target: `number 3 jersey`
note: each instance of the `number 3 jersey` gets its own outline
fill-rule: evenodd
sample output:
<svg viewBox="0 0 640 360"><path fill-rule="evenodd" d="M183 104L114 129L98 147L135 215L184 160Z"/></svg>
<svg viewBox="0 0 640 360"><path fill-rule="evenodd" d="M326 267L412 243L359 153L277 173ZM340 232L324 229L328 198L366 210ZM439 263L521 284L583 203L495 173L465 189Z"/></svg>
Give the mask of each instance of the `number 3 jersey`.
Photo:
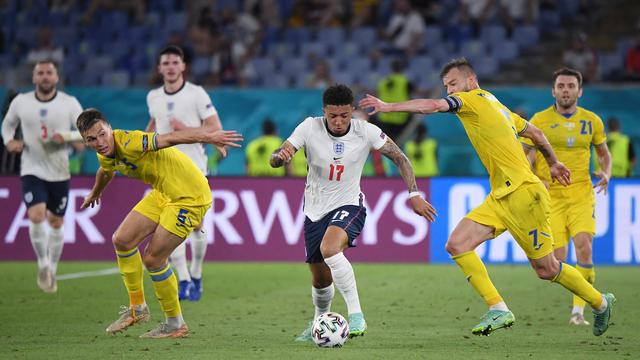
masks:
<svg viewBox="0 0 640 360"><path fill-rule="evenodd" d="M348 131L345 135L337 137L330 134L323 117L309 117L299 124L287 141L297 149L304 148L307 160L308 172L306 180L304 198L304 213L312 221L318 221L331 211L339 207L347 205L360 205L361 199L360 181L364 164L372 148L377 150L383 146L388 137L378 127L363 120L352 119Z"/></svg>
<svg viewBox="0 0 640 360"><path fill-rule="evenodd" d="M107 172L117 171L126 176L138 179L151 186L163 194L173 202L189 202L195 205L199 205L211 203L211 191L206 178L189 157L174 147L163 148L158 150L155 141L156 133L152 132L113 130L113 134L115 146L115 152L113 157L107 157L97 153L100 166Z"/></svg>
<svg viewBox="0 0 640 360"><path fill-rule="evenodd" d="M68 162L68 145L56 143L50 140L55 133L61 134L66 141L73 139L81 139L77 132L75 122L83 109L76 98L60 91L49 101L41 101L36 97L35 90L17 96L11 103L2 125L2 134L5 144L14 138L16 128L20 125L22 130L24 145L21 160L21 176L32 175L46 181L64 181L70 178Z"/></svg>

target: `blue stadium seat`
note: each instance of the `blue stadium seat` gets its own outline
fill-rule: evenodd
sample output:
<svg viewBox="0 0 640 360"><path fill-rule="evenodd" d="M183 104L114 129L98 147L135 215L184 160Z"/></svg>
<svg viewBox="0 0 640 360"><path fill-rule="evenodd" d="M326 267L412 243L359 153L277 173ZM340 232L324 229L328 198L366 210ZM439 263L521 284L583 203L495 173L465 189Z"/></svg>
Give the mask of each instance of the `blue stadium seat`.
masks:
<svg viewBox="0 0 640 360"><path fill-rule="evenodd" d="M506 40L506 29L501 25L486 25L481 28L480 36L480 40L486 44L490 48L492 48Z"/></svg>
<svg viewBox="0 0 640 360"><path fill-rule="evenodd" d="M278 42L270 45L267 50L267 56L273 58L277 58L281 59L293 56L296 47L295 44L284 42Z"/></svg>
<svg viewBox="0 0 640 360"><path fill-rule="evenodd" d="M278 73L273 73L267 75L263 80L263 86L267 88L281 88L279 89L287 88L291 86L291 79L289 75Z"/></svg>
<svg viewBox="0 0 640 360"><path fill-rule="evenodd" d="M194 58L190 67L192 73L195 77L199 77L204 75L211 71L211 58L206 56L193 57Z"/></svg>
<svg viewBox="0 0 640 360"><path fill-rule="evenodd" d="M77 73L70 77L74 84L75 85L83 86L88 87L96 87L101 85L101 72L97 72L91 69L87 69L85 71Z"/></svg>
<svg viewBox="0 0 640 360"><path fill-rule="evenodd" d="M434 62L433 58L426 56L419 56L411 59L408 65L407 71L411 73L422 73L426 72L433 71L434 66Z"/></svg>
<svg viewBox="0 0 640 360"><path fill-rule="evenodd" d="M345 32L342 28L332 27L324 27L319 29L316 35L316 41L324 44L327 46L336 46L340 47L343 42L344 42L345 38Z"/></svg>
<svg viewBox="0 0 640 360"><path fill-rule="evenodd" d="M275 61L271 58L253 58L251 62L257 74L261 77L265 74L271 73L275 71L276 67Z"/></svg>
<svg viewBox="0 0 640 360"><path fill-rule="evenodd" d="M520 47L525 48L534 45L538 43L539 35L539 31L537 27L532 25L527 25L523 26L517 26L514 30L512 38Z"/></svg>
<svg viewBox="0 0 640 360"><path fill-rule="evenodd" d="M284 40L289 43L298 44L302 44L310 41L311 37L311 31L307 28L289 28L285 30L284 36Z"/></svg>
<svg viewBox="0 0 640 360"><path fill-rule="evenodd" d="M468 59L473 63L479 58L483 57L487 52L485 48L485 43L481 40L470 40L463 43L460 49L460 54Z"/></svg>
<svg viewBox="0 0 640 360"><path fill-rule="evenodd" d="M173 12L166 14L164 21L164 25L163 27L165 32L169 33L174 32L185 32L187 28L187 16L186 12Z"/></svg>
<svg viewBox="0 0 640 360"><path fill-rule="evenodd" d="M345 70L345 65L344 67L343 59L334 57L329 57L331 58L327 58L323 59L328 63L330 71L341 71Z"/></svg>
<svg viewBox="0 0 640 360"><path fill-rule="evenodd" d="M112 70L114 65L114 60L111 56L105 55L100 56L94 56L88 57L86 64L86 71L93 71L97 73L101 73Z"/></svg>
<svg viewBox="0 0 640 360"><path fill-rule="evenodd" d="M358 76L369 73L372 69L371 66L371 62L369 58L365 57L355 57L346 60L344 64L347 70L356 76Z"/></svg>
<svg viewBox="0 0 640 360"><path fill-rule="evenodd" d="M624 57L621 56L615 51L612 52L599 54L598 59L599 59L600 69L602 76L607 76L617 71L621 72L624 68Z"/></svg>
<svg viewBox="0 0 640 360"><path fill-rule="evenodd" d="M107 87L120 88L120 89L128 87L130 83L130 79L128 71L112 71L102 74L102 85Z"/></svg>
<svg viewBox="0 0 640 360"><path fill-rule="evenodd" d="M380 58L374 66L375 71L384 76L388 75L391 71L391 64L396 58L388 56L387 56Z"/></svg>
<svg viewBox="0 0 640 360"><path fill-rule="evenodd" d="M335 82L340 84L344 84L348 86L352 85L354 81L354 77L352 73L347 71L335 71L337 72L332 72L332 77Z"/></svg>
<svg viewBox="0 0 640 360"><path fill-rule="evenodd" d="M498 45L497 47L492 49L492 55L500 62L513 60L517 57L519 53L519 49L517 43L511 40L507 40Z"/></svg>
<svg viewBox="0 0 640 360"><path fill-rule="evenodd" d="M499 63L495 57L487 55L484 55L474 60L474 68L480 80L485 80L489 79L498 72Z"/></svg>
<svg viewBox="0 0 640 360"><path fill-rule="evenodd" d="M325 43L315 42L308 42L300 45L300 57L307 59L314 55L318 58L325 58L328 54L328 48Z"/></svg>
<svg viewBox="0 0 640 360"><path fill-rule="evenodd" d="M287 75L291 76L295 76L299 73L304 73L308 72L307 62L305 58L297 57L299 58L287 58L282 60L280 72Z"/></svg>
<svg viewBox="0 0 640 360"><path fill-rule="evenodd" d="M361 27L353 29L352 31L350 40L357 43L362 47L371 47L376 44L377 40L376 30L371 27Z"/></svg>

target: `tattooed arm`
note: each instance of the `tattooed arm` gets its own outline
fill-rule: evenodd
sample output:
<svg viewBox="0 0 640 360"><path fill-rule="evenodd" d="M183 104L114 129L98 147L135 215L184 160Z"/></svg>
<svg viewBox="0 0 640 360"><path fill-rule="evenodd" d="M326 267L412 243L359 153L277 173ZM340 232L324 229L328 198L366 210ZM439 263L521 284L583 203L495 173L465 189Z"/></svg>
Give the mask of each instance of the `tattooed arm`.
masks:
<svg viewBox="0 0 640 360"><path fill-rule="evenodd" d="M561 184L565 186L569 185L571 183L570 176L571 175L569 169L562 163L558 160L549 142L542 131L534 125L528 122L527 127L518 135L531 139L538 151L542 154L549 166L552 180L556 180Z"/></svg>
<svg viewBox="0 0 640 360"><path fill-rule="evenodd" d="M297 150L289 141L284 141L280 148L276 149L272 154L270 158L270 165L274 168L282 167L285 163L289 163L295 154Z"/></svg>
<svg viewBox="0 0 640 360"><path fill-rule="evenodd" d="M406 156L393 140L387 138L386 142L378 151L394 162L398 169L405 183L410 194L409 200L415 213L424 217L433 223L437 214L432 205L427 202L420 196L411 196L411 193L418 192L415 176L410 162Z"/></svg>

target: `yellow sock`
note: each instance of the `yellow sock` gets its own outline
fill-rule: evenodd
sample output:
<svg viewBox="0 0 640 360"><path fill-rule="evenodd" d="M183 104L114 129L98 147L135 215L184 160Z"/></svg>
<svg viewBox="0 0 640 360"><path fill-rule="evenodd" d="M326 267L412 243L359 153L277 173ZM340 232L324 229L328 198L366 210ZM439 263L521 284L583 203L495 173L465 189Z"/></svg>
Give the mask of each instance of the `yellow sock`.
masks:
<svg viewBox="0 0 640 360"><path fill-rule="evenodd" d="M143 266L139 250L137 248L127 251L120 251L116 250L117 260L119 269L129 296L131 306L145 304L145 301L143 285Z"/></svg>
<svg viewBox="0 0 640 360"><path fill-rule="evenodd" d="M560 284L569 290L575 295L583 299L593 307L591 308L598 309L602 304L602 294L591 285L580 273L580 272L573 267L567 264L560 262L560 270L557 276L552 281Z"/></svg>
<svg viewBox="0 0 640 360"><path fill-rule="evenodd" d="M585 279L591 284L594 284L595 280L595 270L593 264L581 264L576 264L576 269L582 276ZM573 295L573 307L579 307L584 308L586 303L583 299L576 295Z"/></svg>
<svg viewBox="0 0 640 360"><path fill-rule="evenodd" d="M176 317L182 314L178 296L178 288L177 279L168 262L164 267L158 270L149 270L156 295L160 303L162 311L163 311L166 317Z"/></svg>
<svg viewBox="0 0 640 360"><path fill-rule="evenodd" d="M497 290L492 283L487 272L486 268L479 257L474 251L464 253L451 257L457 264L459 266L469 282L475 290L485 301L490 306L497 304L503 301Z"/></svg>

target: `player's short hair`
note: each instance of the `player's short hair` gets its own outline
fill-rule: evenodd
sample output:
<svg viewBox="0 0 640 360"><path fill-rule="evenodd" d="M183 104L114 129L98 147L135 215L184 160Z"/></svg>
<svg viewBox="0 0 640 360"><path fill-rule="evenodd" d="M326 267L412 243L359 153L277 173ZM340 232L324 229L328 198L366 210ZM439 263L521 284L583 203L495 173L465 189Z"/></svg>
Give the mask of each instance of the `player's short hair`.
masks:
<svg viewBox="0 0 640 360"><path fill-rule="evenodd" d="M95 124L100 121L102 121L109 125L109 123L100 111L94 108L88 108L81 113L78 117L76 124L78 131L82 134L92 127Z"/></svg>
<svg viewBox="0 0 640 360"><path fill-rule="evenodd" d="M354 97L353 93L350 88L345 85L341 84L337 84L329 87L324 91L323 96L323 106L332 105L352 105L354 101Z"/></svg>
<svg viewBox="0 0 640 360"><path fill-rule="evenodd" d="M37 61L34 65L34 70L36 66L42 64L49 64L53 65L56 70L58 70L58 66L57 62L52 59L45 59Z"/></svg>
<svg viewBox="0 0 640 360"><path fill-rule="evenodd" d="M446 63L443 67L440 73L440 79L444 78L452 69L456 68L462 70L469 71L474 74L475 74L473 67L469 61L464 57L458 57L460 58L455 58Z"/></svg>
<svg viewBox="0 0 640 360"><path fill-rule="evenodd" d="M555 84L558 77L562 75L575 77L578 81L579 88L582 88L583 82L583 77L580 71L567 67L563 67L563 68L556 70L553 74L553 85L555 88Z"/></svg>
<svg viewBox="0 0 640 360"><path fill-rule="evenodd" d="M160 62L160 58L164 55L171 54L179 56L184 63L185 56L184 58L184 51L178 46L174 45L170 45L165 47L159 52L158 59L157 58L158 63Z"/></svg>

